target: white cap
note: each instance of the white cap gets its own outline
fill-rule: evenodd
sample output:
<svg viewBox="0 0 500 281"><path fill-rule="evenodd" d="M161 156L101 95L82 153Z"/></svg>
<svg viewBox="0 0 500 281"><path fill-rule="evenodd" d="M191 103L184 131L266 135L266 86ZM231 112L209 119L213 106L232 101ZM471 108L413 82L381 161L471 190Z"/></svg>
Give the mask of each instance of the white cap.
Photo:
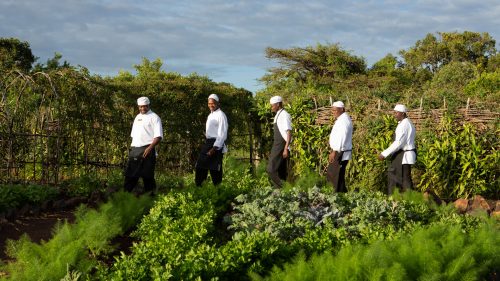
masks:
<svg viewBox="0 0 500 281"><path fill-rule="evenodd" d="M219 98L216 94L213 94L209 95L208 99L212 99L218 102L219 102Z"/></svg>
<svg viewBox="0 0 500 281"><path fill-rule="evenodd" d="M270 104L274 104L277 103L282 102L282 98L279 96L273 96L270 100Z"/></svg>
<svg viewBox="0 0 500 281"><path fill-rule="evenodd" d="M341 101L338 101L334 102L332 106L335 107L340 108L344 108L344 103Z"/></svg>
<svg viewBox="0 0 500 281"><path fill-rule="evenodd" d="M398 104L394 107L394 111L396 111L400 112L405 113L407 112L407 108L403 105L402 104Z"/></svg>
<svg viewBox="0 0 500 281"><path fill-rule="evenodd" d="M137 104L140 106L145 105L149 105L150 103L149 99L146 97L141 97L137 99Z"/></svg>

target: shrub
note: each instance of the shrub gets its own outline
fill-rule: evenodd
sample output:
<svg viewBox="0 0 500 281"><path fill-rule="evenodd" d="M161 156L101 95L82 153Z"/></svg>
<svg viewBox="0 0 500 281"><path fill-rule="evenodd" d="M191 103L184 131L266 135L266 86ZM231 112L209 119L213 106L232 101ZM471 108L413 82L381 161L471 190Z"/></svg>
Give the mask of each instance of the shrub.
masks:
<svg viewBox="0 0 500 281"><path fill-rule="evenodd" d="M32 204L36 205L48 200L54 199L60 192L55 188L50 186L32 185L0 185L0 212L10 209L18 208L24 204Z"/></svg>

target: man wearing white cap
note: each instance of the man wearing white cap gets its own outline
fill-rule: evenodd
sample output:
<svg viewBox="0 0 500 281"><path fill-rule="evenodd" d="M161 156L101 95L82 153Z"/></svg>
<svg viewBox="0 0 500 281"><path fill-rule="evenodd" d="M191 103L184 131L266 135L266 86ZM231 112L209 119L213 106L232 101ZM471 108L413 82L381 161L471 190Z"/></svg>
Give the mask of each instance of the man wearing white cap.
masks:
<svg viewBox="0 0 500 281"><path fill-rule="evenodd" d="M267 170L271 183L276 187L280 187L283 185L282 180L286 182L289 158L289 147L291 140L291 134L292 126L290 114L283 109L283 99L279 96L275 96L270 99L271 108L272 112L276 114L274 118L273 125L274 134L273 140L273 144L268 163Z"/></svg>
<svg viewBox="0 0 500 281"><path fill-rule="evenodd" d="M332 150L329 156L329 164L327 170L327 180L332 183L336 192L348 192L345 183L345 173L348 162L351 158L352 150L352 141L353 125L350 116L345 111L344 103L341 101L335 101L332 106L332 112L336 120L332 128L329 139L330 148Z"/></svg>
<svg viewBox="0 0 500 281"><path fill-rule="evenodd" d="M210 171L211 178L214 185L221 183L223 175L222 162L223 158L223 154L227 152L227 146L224 144L227 138L228 126L227 118L223 111L220 109L219 102L219 97L215 94L211 94L208 98L208 107L211 113L209 115L206 122L205 143L202 148L196 164L195 175L195 182L197 186L201 186L208 176L208 171Z"/></svg>
<svg viewBox="0 0 500 281"><path fill-rule="evenodd" d="M155 146L160 142L163 137L163 131L160 117L150 109L150 100L146 97L140 97L137 101L139 110L139 114L135 117L131 133L132 141L127 165L125 173L125 177L124 190L131 192L136 186L140 177L142 177L145 191L154 194L156 187L154 175L156 160L156 153Z"/></svg>
<svg viewBox="0 0 500 281"><path fill-rule="evenodd" d="M382 160L391 155L391 164L388 170L388 193L392 194L395 187L401 188L403 192L413 187L411 176L411 165L415 164L416 160L416 151L415 140L416 130L410 119L407 116L407 110L405 106L401 104L397 104L394 109L394 115L398 122L398 125L395 132L395 140L388 148L379 154L378 158Z"/></svg>

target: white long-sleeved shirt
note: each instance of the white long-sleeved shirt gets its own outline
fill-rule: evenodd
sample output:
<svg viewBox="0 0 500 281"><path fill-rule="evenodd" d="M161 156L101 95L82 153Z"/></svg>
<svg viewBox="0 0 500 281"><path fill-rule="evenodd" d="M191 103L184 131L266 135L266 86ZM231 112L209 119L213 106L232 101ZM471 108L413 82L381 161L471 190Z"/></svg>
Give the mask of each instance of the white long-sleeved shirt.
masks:
<svg viewBox="0 0 500 281"><path fill-rule="evenodd" d="M152 143L154 138L158 137L163 138L163 131L160 117L155 113L150 110L147 113L143 114L140 113L135 117L130 136L132 137L131 147L140 147L148 145Z"/></svg>
<svg viewBox="0 0 500 281"><path fill-rule="evenodd" d="M333 126L330 135L329 140L330 148L335 151L340 152L344 152L341 160L350 160L352 155L352 140L353 126L352 121L349 115L345 112L338 117Z"/></svg>
<svg viewBox="0 0 500 281"><path fill-rule="evenodd" d="M414 126L409 118L405 118L399 122L395 132L395 140L387 149L382 152L382 156L387 157L401 149L404 150L402 164L416 164L416 152L411 150L416 148L415 143L416 130Z"/></svg>
<svg viewBox="0 0 500 281"><path fill-rule="evenodd" d="M280 132L281 135L286 142L287 139L287 131L291 131L292 129L291 117L289 113L285 110L282 107L276 114L274 118L273 124L276 123Z"/></svg>
<svg viewBox="0 0 500 281"><path fill-rule="evenodd" d="M220 148L218 149L223 149L223 153L227 152L227 147L225 144L226 138L227 140L228 123L226 115L218 107L218 109L210 113L207 119L206 124L206 138L215 138L216 140L213 146Z"/></svg>

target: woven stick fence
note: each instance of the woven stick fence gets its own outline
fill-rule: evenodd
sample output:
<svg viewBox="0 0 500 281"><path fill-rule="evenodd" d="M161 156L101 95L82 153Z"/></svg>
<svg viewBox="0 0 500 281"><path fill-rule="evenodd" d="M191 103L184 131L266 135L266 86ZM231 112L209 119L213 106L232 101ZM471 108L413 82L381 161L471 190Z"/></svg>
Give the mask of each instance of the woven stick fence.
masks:
<svg viewBox="0 0 500 281"><path fill-rule="evenodd" d="M456 118L459 123L474 123L481 129L486 128L487 124L497 122L500 118L500 112L493 112L489 110L483 110L470 107L470 99L468 99L466 107L458 109L454 112L457 118ZM421 99L420 107L416 109L410 110L406 113L418 130L424 127L424 124L431 122L434 123L439 123L444 114L448 111L444 100L443 108L426 110L422 106L422 101ZM331 125L335 122L331 110L332 106L325 106L315 109L317 116L315 123L318 125ZM375 115L392 114L393 110L381 109L381 102L379 100ZM354 122L357 118L355 114L351 114L351 118Z"/></svg>

